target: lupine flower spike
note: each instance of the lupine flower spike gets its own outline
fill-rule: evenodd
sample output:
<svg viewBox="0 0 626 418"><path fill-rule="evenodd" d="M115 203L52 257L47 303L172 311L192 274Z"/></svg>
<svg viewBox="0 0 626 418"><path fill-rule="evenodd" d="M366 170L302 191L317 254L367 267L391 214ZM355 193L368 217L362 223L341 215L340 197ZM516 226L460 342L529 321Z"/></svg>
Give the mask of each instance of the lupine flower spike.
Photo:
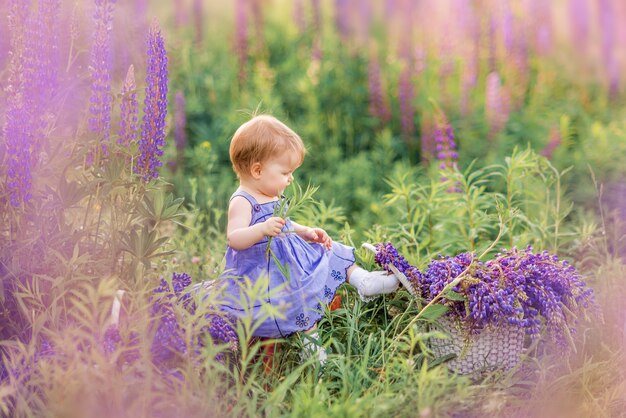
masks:
<svg viewBox="0 0 626 418"><path fill-rule="evenodd" d="M111 88L111 73L112 59L111 52L112 26L115 0L95 0L95 9L93 17L95 27L91 49L90 59L91 90L89 111L90 115L89 122L90 131L95 134L97 146L91 150L87 160L90 163L108 154L112 100L110 92Z"/></svg>
<svg viewBox="0 0 626 418"><path fill-rule="evenodd" d="M148 59L144 106L144 112L141 136L139 143L139 155L135 168L135 172L141 175L144 181L158 177L158 169L162 164L160 158L163 154L163 148L166 144L165 137L165 123L168 101L167 97L168 89L168 60L162 35L155 21L150 29L147 41Z"/></svg>

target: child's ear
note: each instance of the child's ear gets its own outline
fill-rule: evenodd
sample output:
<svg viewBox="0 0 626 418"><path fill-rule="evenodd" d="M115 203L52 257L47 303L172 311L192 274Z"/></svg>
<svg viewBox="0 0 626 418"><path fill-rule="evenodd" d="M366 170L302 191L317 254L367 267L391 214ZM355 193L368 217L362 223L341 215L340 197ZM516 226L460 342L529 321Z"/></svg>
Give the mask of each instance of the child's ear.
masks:
<svg viewBox="0 0 626 418"><path fill-rule="evenodd" d="M250 168L250 171L253 178L258 179L261 175L262 167L261 163L257 162L254 162Z"/></svg>

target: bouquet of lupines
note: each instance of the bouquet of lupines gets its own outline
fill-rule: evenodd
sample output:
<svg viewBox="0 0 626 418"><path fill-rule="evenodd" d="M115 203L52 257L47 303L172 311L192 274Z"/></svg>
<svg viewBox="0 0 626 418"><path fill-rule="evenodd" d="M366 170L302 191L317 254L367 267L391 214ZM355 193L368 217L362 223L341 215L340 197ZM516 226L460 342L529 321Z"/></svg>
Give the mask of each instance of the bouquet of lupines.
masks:
<svg viewBox="0 0 626 418"><path fill-rule="evenodd" d="M504 250L492 260L482 262L472 253L463 253L453 257L446 256L432 261L424 272L409 264L391 243L376 245L375 262L389 272L404 274L408 282L408 291L428 303L434 300L448 307L447 315L458 320L468 334L476 334L487 327L508 324L521 328L533 339L538 339L543 324L551 337L561 346L566 347L572 344L572 337L580 315L599 315L599 308L595 302L593 290L588 288L572 265L547 252L534 253L529 245L525 250Z"/></svg>

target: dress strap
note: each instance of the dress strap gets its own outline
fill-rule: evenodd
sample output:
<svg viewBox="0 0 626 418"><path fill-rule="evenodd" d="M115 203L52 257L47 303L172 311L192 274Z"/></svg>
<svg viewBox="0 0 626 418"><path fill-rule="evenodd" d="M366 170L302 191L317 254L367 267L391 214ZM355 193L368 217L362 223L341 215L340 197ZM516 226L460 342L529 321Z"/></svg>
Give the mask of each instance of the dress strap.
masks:
<svg viewBox="0 0 626 418"><path fill-rule="evenodd" d="M258 204L257 200L250 194L248 192L241 190L239 190L234 193L231 196L230 200L238 196L244 197L247 201L248 200L252 207L253 207Z"/></svg>

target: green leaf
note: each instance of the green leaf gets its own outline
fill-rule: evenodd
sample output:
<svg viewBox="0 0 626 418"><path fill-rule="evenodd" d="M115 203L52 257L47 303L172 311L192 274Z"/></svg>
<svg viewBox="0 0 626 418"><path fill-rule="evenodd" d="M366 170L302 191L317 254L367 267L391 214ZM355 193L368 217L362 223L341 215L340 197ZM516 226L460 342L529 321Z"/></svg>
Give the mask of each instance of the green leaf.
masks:
<svg viewBox="0 0 626 418"><path fill-rule="evenodd" d="M438 304L432 304L432 305L425 307L419 314L422 319L429 321L433 321L437 319L447 312L449 308L444 305Z"/></svg>
<svg viewBox="0 0 626 418"><path fill-rule="evenodd" d="M466 299L464 295L453 291L449 290L444 293L443 297L449 300L454 301L465 301L465 299Z"/></svg>

